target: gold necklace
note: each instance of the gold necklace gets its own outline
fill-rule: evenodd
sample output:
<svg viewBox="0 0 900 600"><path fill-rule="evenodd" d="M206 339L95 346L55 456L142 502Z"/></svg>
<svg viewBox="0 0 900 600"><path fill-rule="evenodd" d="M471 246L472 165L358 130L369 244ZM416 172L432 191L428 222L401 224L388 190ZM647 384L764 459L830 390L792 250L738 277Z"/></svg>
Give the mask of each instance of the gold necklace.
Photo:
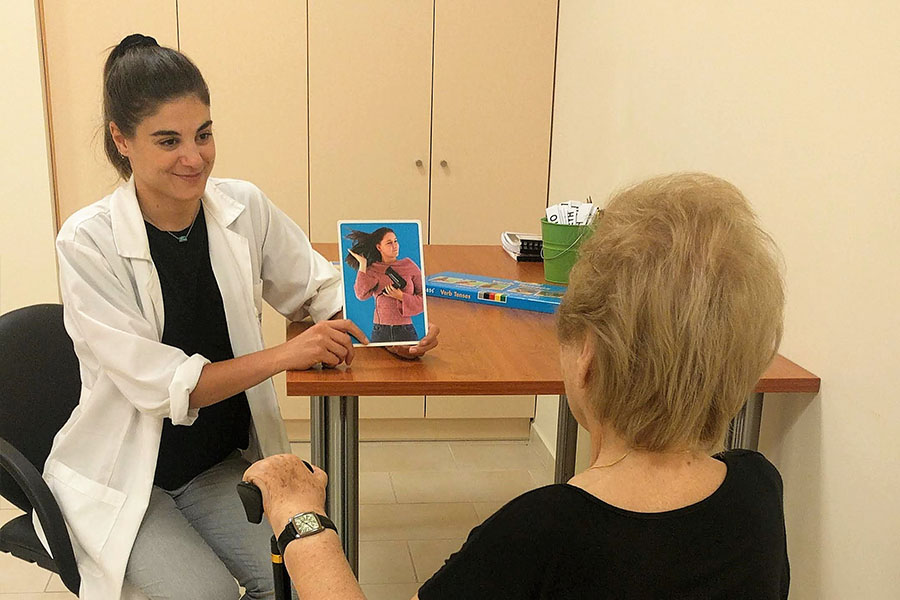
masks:
<svg viewBox="0 0 900 600"><path fill-rule="evenodd" d="M631 450L627 450L622 456L610 463L601 465L592 465L585 470L599 469L611 467L619 463L625 459L629 455Z"/></svg>
<svg viewBox="0 0 900 600"><path fill-rule="evenodd" d="M157 229L166 233L167 233L177 240L180 243L184 243L188 241L188 238L199 215L200 210L198 209L197 214L196 212L193 220L186 233L182 235L178 235L175 233L166 229L164 229L156 225L157 224L146 215L143 216L152 225Z"/></svg>

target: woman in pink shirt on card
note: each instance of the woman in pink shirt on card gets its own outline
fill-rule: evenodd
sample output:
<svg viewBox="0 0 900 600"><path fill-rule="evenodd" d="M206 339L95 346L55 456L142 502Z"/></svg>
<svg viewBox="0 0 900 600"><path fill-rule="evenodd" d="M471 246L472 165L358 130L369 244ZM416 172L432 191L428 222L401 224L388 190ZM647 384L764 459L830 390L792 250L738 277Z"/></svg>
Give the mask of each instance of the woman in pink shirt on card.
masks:
<svg viewBox="0 0 900 600"><path fill-rule="evenodd" d="M399 251L399 242L394 231L383 226L371 233L353 231L347 237L355 242L345 260L357 273L354 289L358 299L362 301L375 296L375 306L371 342L391 342L416 341L419 337L410 318L424 311L422 276L419 267L409 258L398 259Z"/></svg>

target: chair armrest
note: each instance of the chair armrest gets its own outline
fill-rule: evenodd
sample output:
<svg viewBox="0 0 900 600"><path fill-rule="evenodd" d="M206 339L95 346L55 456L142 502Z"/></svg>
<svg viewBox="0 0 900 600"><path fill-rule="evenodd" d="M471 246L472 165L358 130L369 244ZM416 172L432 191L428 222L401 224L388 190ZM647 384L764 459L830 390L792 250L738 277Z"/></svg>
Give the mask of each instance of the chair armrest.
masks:
<svg viewBox="0 0 900 600"><path fill-rule="evenodd" d="M10 474L24 493L36 513L44 532L51 555L57 567L60 576L67 588L77 594L80 584L80 576L78 572L71 541L63 516L57 502L40 474L31 462L5 439L0 438L0 469Z"/></svg>

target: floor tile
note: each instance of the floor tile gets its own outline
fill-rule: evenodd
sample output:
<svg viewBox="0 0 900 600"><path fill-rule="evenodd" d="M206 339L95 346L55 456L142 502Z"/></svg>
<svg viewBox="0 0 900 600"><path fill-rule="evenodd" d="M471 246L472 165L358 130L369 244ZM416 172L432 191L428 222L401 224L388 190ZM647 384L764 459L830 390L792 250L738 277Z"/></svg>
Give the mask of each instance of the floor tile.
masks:
<svg viewBox="0 0 900 600"><path fill-rule="evenodd" d="M447 539L443 540L418 540L409 542L410 551L415 569L417 580L421 583L429 579L444 563L448 557L462 546L464 539Z"/></svg>
<svg viewBox="0 0 900 600"><path fill-rule="evenodd" d="M409 540L465 538L474 526L480 522L477 514L471 503L425 503L423 504L400 504L364 505L360 507L360 528L359 532L361 540Z"/></svg>
<svg viewBox="0 0 900 600"><path fill-rule="evenodd" d="M26 562L6 553L0 553L0 591L0 595L10 593L44 592L52 573L33 564Z"/></svg>
<svg viewBox="0 0 900 600"><path fill-rule="evenodd" d="M431 471L452 470L456 468L449 446L446 442L404 442L382 443L360 443L359 460L360 472L373 471Z"/></svg>
<svg viewBox="0 0 900 600"><path fill-rule="evenodd" d="M361 505L370 504L389 504L396 503L396 500L389 473L368 472L359 474L359 502Z"/></svg>
<svg viewBox="0 0 900 600"><path fill-rule="evenodd" d="M535 487L534 481L527 470L506 470L502 471L482 471L410 472L390 473L397 501L401 503L444 502L476 502L507 501Z"/></svg>
<svg viewBox="0 0 900 600"><path fill-rule="evenodd" d="M23 514L23 512L17 508L13 507L7 510L0 510L0 527L15 518Z"/></svg>
<svg viewBox="0 0 900 600"><path fill-rule="evenodd" d="M449 444L453 457L460 469L489 470L513 469L520 470L540 470L545 467L538 455L526 442L502 443L453 442Z"/></svg>
<svg viewBox="0 0 900 600"><path fill-rule="evenodd" d="M48 584L46 588L45 587L46 592L69 592L65 586L60 578L58 574L52 574ZM0 599L1 600L6 600L4 599Z"/></svg>
<svg viewBox="0 0 900 600"><path fill-rule="evenodd" d="M365 584L360 586L368 600L408 600L414 596L420 587L418 583L405 583L403 584Z"/></svg>
<svg viewBox="0 0 900 600"><path fill-rule="evenodd" d="M359 543L359 580L361 584L380 583L415 583L415 574L406 541L368 541Z"/></svg>
<svg viewBox="0 0 900 600"><path fill-rule="evenodd" d="M554 482L554 474L553 470L545 469L540 469L538 470L529 470L530 473L535 483L535 487L541 487L555 483Z"/></svg>
<svg viewBox="0 0 900 600"><path fill-rule="evenodd" d="M505 502L486 502L484 503L473 503L473 506L479 519L479 522L482 522L491 516L507 503Z"/></svg>

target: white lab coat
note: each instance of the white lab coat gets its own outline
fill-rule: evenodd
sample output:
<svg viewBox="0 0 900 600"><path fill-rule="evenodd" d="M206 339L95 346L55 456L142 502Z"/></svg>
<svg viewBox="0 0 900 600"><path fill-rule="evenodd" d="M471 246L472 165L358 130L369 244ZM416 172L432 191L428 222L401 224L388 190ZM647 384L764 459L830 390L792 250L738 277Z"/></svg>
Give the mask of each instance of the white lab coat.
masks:
<svg viewBox="0 0 900 600"><path fill-rule="evenodd" d="M79 404L55 438L43 475L60 505L71 534L82 581L80 597L87 600L144 597L122 587L126 565L150 496L164 416L177 425L191 425L199 412L189 408L189 398L208 359L160 343L164 324L163 300L132 178L104 199L75 213L62 227L57 242L65 324L79 358L82 386ZM206 217L211 263L221 294L235 357L264 349L260 326L263 298L288 319L298 320L309 314L316 322L332 317L342 306L339 275L332 265L312 249L303 231L249 182L210 178L202 202ZM245 391L253 417L248 459L290 451L271 379Z"/></svg>

